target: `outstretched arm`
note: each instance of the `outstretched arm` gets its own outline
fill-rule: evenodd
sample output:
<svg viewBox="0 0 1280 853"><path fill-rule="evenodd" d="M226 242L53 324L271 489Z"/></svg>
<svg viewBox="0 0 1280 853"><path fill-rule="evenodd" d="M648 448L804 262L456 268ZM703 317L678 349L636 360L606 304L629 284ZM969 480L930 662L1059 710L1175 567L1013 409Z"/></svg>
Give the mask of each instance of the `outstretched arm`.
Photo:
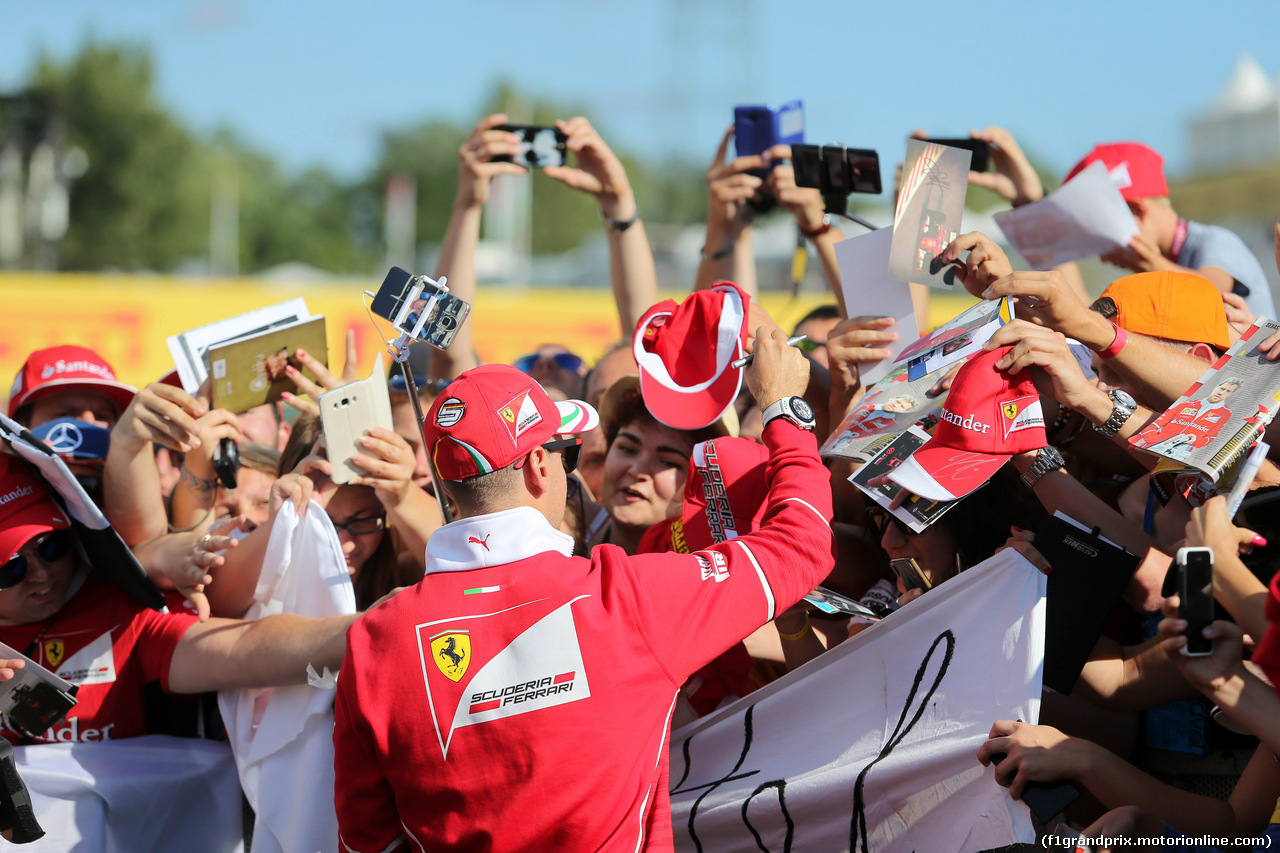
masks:
<svg viewBox="0 0 1280 853"><path fill-rule="evenodd" d="M1251 834L1266 825L1266 819L1280 790L1280 770L1265 748L1258 748L1236 787L1252 792L1228 802L1186 792L1156 780L1097 744L1079 738L1069 737L1052 727L1002 720L996 722L977 756L984 765L990 764L994 755L1005 754L995 769L996 782L1008 788L1015 800L1021 798L1029 782L1077 781L1109 809L1132 804L1190 834L1239 835Z"/></svg>
<svg viewBox="0 0 1280 853"><path fill-rule="evenodd" d="M160 383L152 383L137 394L111 432L108 454L103 473L104 512L128 546L135 546L166 533L168 525L152 444L157 443L184 454L201 443L196 419L208 411L205 403L190 396L181 389Z"/></svg>
<svg viewBox="0 0 1280 853"><path fill-rule="evenodd" d="M341 665L345 650L345 632L358 615L337 616L319 619L287 614L281 614L250 622L217 618L195 623L186 631L177 645L170 663L169 688L176 693L194 693L237 688L282 686L306 683L308 663L319 672L325 667L335 670Z"/></svg>
<svg viewBox="0 0 1280 853"><path fill-rule="evenodd" d="M577 117L557 123L557 127L567 135L566 147L577 156L577 167L550 167L544 170L546 175L572 188L592 195L596 200L605 223L611 262L611 282L621 326L621 338L629 336L645 311L658 301L656 270L651 246L625 169L619 159L585 118Z"/></svg>
<svg viewBox="0 0 1280 853"><path fill-rule="evenodd" d="M754 298L758 293L752 242L752 214L746 203L762 188L763 180L746 172L768 165L767 155L738 157L729 162L726 155L734 132L732 126L723 137L707 175L708 197L707 233L693 290L708 289L717 282L725 280L732 281Z"/></svg>
<svg viewBox="0 0 1280 853"><path fill-rule="evenodd" d="M983 298L992 299L1002 296L1018 297L1017 315L1033 323L1051 328L1097 352L1110 348L1117 339L1117 328L1108 320L1088 308L1078 296L1071 292L1060 273L1019 271L998 280L979 295ZM1127 343L1107 362L1107 366L1128 381L1143 398L1154 405L1168 407L1204 373L1205 363L1190 355L1179 352L1138 334L1127 334Z"/></svg>
<svg viewBox="0 0 1280 853"><path fill-rule="evenodd" d="M480 121L459 150L459 182L449 226L443 242L435 274L447 276L450 293L465 301L473 302L477 290L475 256L479 242L482 210L487 199L493 177L503 174L525 174L525 168L506 162L491 162L495 156L519 154L519 147L515 134L495 129L508 121L506 114L493 114ZM461 325L451 347L446 350L433 350L430 365L431 378L452 379L462 372L478 365L473 346L472 321Z"/></svg>

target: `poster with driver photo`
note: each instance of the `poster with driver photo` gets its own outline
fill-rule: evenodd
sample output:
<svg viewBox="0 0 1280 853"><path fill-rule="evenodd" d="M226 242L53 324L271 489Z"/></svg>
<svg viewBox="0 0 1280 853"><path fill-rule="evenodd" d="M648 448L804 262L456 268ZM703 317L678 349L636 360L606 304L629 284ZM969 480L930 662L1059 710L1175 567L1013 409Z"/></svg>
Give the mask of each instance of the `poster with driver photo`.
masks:
<svg viewBox="0 0 1280 853"><path fill-rule="evenodd" d="M954 265L938 263L937 257L960 233L972 152L923 140L911 139L908 143L895 215L888 271L893 278L947 290L954 289L958 282Z"/></svg>

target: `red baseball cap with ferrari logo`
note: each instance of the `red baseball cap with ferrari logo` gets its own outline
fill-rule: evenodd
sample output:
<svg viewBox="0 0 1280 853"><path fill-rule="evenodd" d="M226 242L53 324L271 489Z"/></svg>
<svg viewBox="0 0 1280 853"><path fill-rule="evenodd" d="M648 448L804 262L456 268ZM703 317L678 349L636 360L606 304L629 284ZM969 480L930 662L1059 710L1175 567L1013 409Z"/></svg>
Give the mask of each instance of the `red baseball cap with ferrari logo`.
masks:
<svg viewBox="0 0 1280 853"><path fill-rule="evenodd" d="M911 492L929 500L950 501L965 497L986 483L1012 455L1045 447L1047 440L1039 394L1028 369L1012 375L994 366L1013 347L1005 347L973 356L955 375L947 400L932 438L889 474L889 479Z"/></svg>
<svg viewBox="0 0 1280 853"><path fill-rule="evenodd" d="M509 465L558 434L579 434L595 428L600 423L595 408L580 400L553 401L541 385L528 375L509 365L489 364L466 371L448 385L431 407L425 419L424 442L441 477L447 480L460 480L489 473Z"/></svg>

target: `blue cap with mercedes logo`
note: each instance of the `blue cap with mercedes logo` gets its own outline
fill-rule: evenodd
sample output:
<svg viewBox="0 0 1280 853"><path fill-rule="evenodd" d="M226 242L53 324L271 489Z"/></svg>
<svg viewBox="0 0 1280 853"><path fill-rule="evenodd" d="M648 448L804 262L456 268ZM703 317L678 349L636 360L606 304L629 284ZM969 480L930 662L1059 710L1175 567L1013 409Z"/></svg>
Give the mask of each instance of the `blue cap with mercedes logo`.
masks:
<svg viewBox="0 0 1280 853"><path fill-rule="evenodd" d="M45 442L53 452L61 456L68 461L95 462L105 462L109 446L110 430L71 418L58 418L35 427L31 431L35 436Z"/></svg>

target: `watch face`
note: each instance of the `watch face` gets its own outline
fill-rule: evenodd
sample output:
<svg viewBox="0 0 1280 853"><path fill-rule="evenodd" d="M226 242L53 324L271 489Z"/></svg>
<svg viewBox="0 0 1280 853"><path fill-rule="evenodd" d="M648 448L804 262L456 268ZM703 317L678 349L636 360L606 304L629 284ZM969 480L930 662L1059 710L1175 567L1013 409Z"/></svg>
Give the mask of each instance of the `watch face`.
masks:
<svg viewBox="0 0 1280 853"><path fill-rule="evenodd" d="M803 398L797 397L793 397L789 402L791 410L800 418L806 421L812 420L816 417L811 407Z"/></svg>
<svg viewBox="0 0 1280 853"><path fill-rule="evenodd" d="M1118 404L1122 404L1127 408L1136 408L1136 402L1133 397L1123 390L1113 389L1109 393L1112 397L1113 401Z"/></svg>

